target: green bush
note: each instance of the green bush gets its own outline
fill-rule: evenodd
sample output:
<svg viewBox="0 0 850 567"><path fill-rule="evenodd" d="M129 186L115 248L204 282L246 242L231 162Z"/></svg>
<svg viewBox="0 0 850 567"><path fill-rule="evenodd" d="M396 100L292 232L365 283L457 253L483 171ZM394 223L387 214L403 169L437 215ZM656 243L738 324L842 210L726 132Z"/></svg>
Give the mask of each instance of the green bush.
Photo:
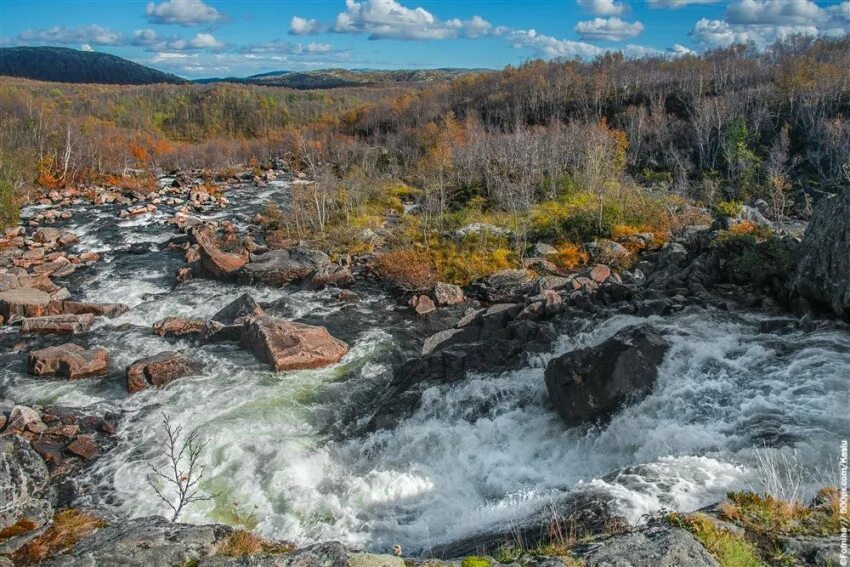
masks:
<svg viewBox="0 0 850 567"><path fill-rule="evenodd" d="M462 563L462 567L491 567L491 562L488 558L484 557L476 556L468 556L463 559Z"/></svg>
<svg viewBox="0 0 850 567"><path fill-rule="evenodd" d="M717 218L734 218L739 216L743 211L743 203L736 201L718 201L712 207L712 213Z"/></svg>
<svg viewBox="0 0 850 567"><path fill-rule="evenodd" d="M792 274L797 260L797 246L792 240L773 236L763 239L752 233L739 234L727 231L721 234L714 244L715 252L720 258L726 260L724 271L732 283L744 285L749 284L760 286L778 285Z"/></svg>
<svg viewBox="0 0 850 567"><path fill-rule="evenodd" d="M19 208L17 204L12 186L5 179L0 179L0 229L15 225L19 222Z"/></svg>

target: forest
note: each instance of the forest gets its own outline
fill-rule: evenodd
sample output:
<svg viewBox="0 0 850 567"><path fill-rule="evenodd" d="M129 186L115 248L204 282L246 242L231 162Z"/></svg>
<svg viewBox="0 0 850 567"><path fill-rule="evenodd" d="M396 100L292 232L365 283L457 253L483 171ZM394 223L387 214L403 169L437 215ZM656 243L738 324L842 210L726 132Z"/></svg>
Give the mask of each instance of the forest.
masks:
<svg viewBox="0 0 850 567"><path fill-rule="evenodd" d="M774 220L805 214L817 192L835 192L845 183L850 151L850 40L796 37L760 52L745 44L687 57L628 59L613 53L591 60L530 61L523 65L422 86L398 84L309 91L247 85L165 85L130 87L52 84L19 80L5 81L0 90L2 185L7 221L11 219L11 202L35 187L53 188L82 183L108 183L133 188L151 186L155 172L199 167L212 175L249 163L256 167L278 156L316 182L297 188L286 210L270 205L265 221L285 237L310 238L331 252L345 252L369 245L363 231L390 230L380 241L405 254L427 254L436 273L418 274L419 279L441 276L461 283L520 260L530 242L543 238L559 244L564 265L582 261L578 245L589 239L652 232L660 238L677 224L698 222L686 214L690 202L723 209L762 198L769 204ZM494 230L453 239L445 236L472 222L505 228L510 237ZM420 215L403 215L404 205L415 205Z"/></svg>

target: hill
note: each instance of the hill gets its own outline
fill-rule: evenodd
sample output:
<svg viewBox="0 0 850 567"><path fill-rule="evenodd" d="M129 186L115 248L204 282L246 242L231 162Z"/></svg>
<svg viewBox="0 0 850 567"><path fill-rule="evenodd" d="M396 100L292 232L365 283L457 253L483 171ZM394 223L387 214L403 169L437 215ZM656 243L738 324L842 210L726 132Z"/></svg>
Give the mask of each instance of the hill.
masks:
<svg viewBox="0 0 850 567"><path fill-rule="evenodd" d="M405 84L415 84L448 81L463 75L490 71L485 69L465 69L443 68L441 69L393 70L346 69L329 69L310 71L274 71L241 78L210 78L197 81L202 83L225 82L271 86L278 86L299 89L317 89L392 83Z"/></svg>
<svg viewBox="0 0 850 567"><path fill-rule="evenodd" d="M56 82L73 83L124 84L132 85L162 83L180 84L187 82L182 78L153 69L110 54L94 52L87 52L67 48L42 46L44 47L22 47L0 48L0 75Z"/></svg>

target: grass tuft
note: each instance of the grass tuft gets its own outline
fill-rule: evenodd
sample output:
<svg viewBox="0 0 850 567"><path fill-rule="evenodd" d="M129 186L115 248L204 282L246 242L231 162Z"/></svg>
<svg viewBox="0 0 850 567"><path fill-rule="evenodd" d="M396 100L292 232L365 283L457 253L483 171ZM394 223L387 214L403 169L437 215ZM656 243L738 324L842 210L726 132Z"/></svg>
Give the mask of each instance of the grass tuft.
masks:
<svg viewBox="0 0 850 567"><path fill-rule="evenodd" d="M296 548L292 545L264 539L250 532L243 530L234 530L219 547L216 554L220 556L235 557L242 557L262 554L281 553L287 553L292 551Z"/></svg>
<svg viewBox="0 0 850 567"><path fill-rule="evenodd" d="M52 524L46 531L23 546L12 555L13 562L17 565L30 565L39 563L68 549L97 529L104 526L105 522L100 518L76 509L70 509L55 513Z"/></svg>

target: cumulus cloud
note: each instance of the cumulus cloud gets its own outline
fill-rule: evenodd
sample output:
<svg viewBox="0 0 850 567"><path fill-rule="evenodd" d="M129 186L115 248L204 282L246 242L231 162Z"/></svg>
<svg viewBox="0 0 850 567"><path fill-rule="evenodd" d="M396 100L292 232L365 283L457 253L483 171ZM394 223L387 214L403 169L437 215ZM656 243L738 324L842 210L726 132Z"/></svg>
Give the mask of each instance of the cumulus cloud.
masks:
<svg viewBox="0 0 850 567"><path fill-rule="evenodd" d="M91 45L120 45L123 40L121 34L100 26L92 24L75 28L60 26L44 29L27 29L18 34L18 40L25 43L34 43L32 42L64 45L79 44L83 43Z"/></svg>
<svg viewBox="0 0 850 567"><path fill-rule="evenodd" d="M659 9L665 8L676 9L690 5L713 4L718 2L721 0L647 0L647 3L650 8Z"/></svg>
<svg viewBox="0 0 850 567"><path fill-rule="evenodd" d="M702 47L707 48L725 47L737 43L745 43L752 42L758 49L763 49L779 40L782 40L793 35L803 35L816 36L820 34L816 25L790 25L784 26L762 25L736 25L722 20L711 20L703 18L697 22L690 34Z"/></svg>
<svg viewBox="0 0 850 567"><path fill-rule="evenodd" d="M741 0L728 6L724 19L731 24L750 24L799 25L809 25L826 19L826 13L820 7L810 0Z"/></svg>
<svg viewBox="0 0 850 567"><path fill-rule="evenodd" d="M80 50L86 52L90 52L94 51L94 50L90 44L85 43L80 46Z"/></svg>
<svg viewBox="0 0 850 567"><path fill-rule="evenodd" d="M130 44L144 49L148 51L163 52L175 52L197 50L219 50L225 47L225 43L218 40L211 33L197 33L194 38L189 39L185 39L177 37L164 37L159 35L156 31L149 29L141 29L134 31Z"/></svg>
<svg viewBox="0 0 850 567"><path fill-rule="evenodd" d="M333 27L333 31L339 33L368 34L369 39L434 40L447 39L459 37L478 37L490 33L491 24L482 18L476 16L468 20L453 19L446 21L440 20L422 7L409 8L394 0L365 0L360 2L353 0L346 0L346 11L338 14Z"/></svg>
<svg viewBox="0 0 850 567"><path fill-rule="evenodd" d="M605 50L589 43L570 40L559 39L543 34L538 33L533 29L528 30L515 30L509 33L509 39L515 48L528 48L533 50L538 56L548 58L588 58L603 54Z"/></svg>
<svg viewBox="0 0 850 567"><path fill-rule="evenodd" d="M312 42L307 45L304 49L305 52L313 54L325 54L330 53L334 51L333 45L326 43L320 43Z"/></svg>
<svg viewBox="0 0 850 567"><path fill-rule="evenodd" d="M296 16L294 16L290 23L289 33L293 35L311 35L327 32L327 27L322 24L315 19L307 19Z"/></svg>
<svg viewBox="0 0 850 567"><path fill-rule="evenodd" d="M619 3L612 0L578 0L579 6L595 15L606 16L618 16L624 14L628 8L625 3Z"/></svg>
<svg viewBox="0 0 850 567"><path fill-rule="evenodd" d="M215 8L206 4L201 0L167 0L159 4L152 2L147 4L145 12L148 18L152 23L163 24L175 24L188 26L213 23L222 19L222 14Z"/></svg>
<svg viewBox="0 0 850 567"><path fill-rule="evenodd" d="M575 31L580 35L583 40L596 40L619 41L626 39L635 37L641 33L644 28L641 22L626 22L617 17L609 18L596 18L592 20L579 22L575 27Z"/></svg>

